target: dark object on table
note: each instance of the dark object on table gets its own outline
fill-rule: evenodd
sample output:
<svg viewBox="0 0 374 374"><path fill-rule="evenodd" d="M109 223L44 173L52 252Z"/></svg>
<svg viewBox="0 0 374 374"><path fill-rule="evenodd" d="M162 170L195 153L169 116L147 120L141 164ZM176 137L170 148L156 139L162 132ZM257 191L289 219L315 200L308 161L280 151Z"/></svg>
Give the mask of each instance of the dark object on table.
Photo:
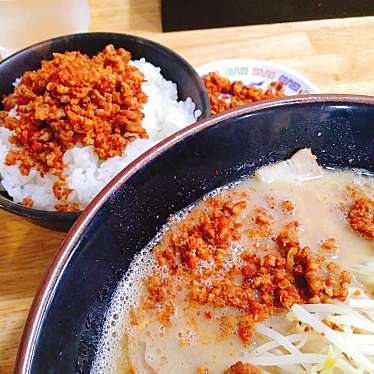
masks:
<svg viewBox="0 0 374 374"><path fill-rule="evenodd" d="M275 0L237 0L233 1L221 0L192 0L186 1L162 0L162 21L163 31L171 31L195 29L234 26L272 23L311 20L315 19L338 18L374 15L374 1L370 0L281 0L283 1Z"/></svg>
<svg viewBox="0 0 374 374"><path fill-rule="evenodd" d="M92 56L103 50L107 44L113 44L116 48L123 47L132 53L133 58L145 57L148 61L157 66L161 67L164 77L177 83L179 99L184 100L190 96L202 113L201 118L206 118L210 113L209 101L204 84L197 73L188 62L171 50L155 42L135 36L115 33L82 33L55 38L36 44L21 51L0 62L0 97L11 92L13 88L12 83L26 71L39 68L41 60L52 59L52 52L78 51ZM4 192L0 192L0 208L32 220L37 224L57 230L67 231L80 214L79 212L67 212L47 211L30 208L14 203L10 197Z"/></svg>
<svg viewBox="0 0 374 374"><path fill-rule="evenodd" d="M310 147L321 163L327 166L363 168L374 172L374 98L356 96L312 95L287 98L258 103L213 117L181 131L145 154L134 163L121 172L95 199L83 213L68 234L52 264L35 299L27 321L18 356L15 373L88 373L94 357L105 314L116 286L127 270L132 259L155 235L166 222L168 217L199 199L209 191L249 174L253 173L255 169L271 162L287 159L298 149Z"/></svg>

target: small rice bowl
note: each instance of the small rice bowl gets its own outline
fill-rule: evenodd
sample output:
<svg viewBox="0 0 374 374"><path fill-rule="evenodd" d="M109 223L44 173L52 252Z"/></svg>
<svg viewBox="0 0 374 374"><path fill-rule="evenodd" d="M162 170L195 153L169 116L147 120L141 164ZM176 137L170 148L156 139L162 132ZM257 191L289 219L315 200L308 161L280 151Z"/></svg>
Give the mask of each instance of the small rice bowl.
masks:
<svg viewBox="0 0 374 374"><path fill-rule="evenodd" d="M77 145L65 152L63 160L65 165L64 173L67 177L66 182L67 187L73 190L68 196L67 203L77 203L83 209L111 179L126 166L147 150L168 136L182 128L195 122L201 113L197 110L192 100L188 98L184 101L178 101L177 85L171 81L166 80L161 73L161 69L143 59L131 61L144 75L146 82L141 86L149 101L143 106L144 119L142 125L149 135L149 139L138 139L128 144L122 156L117 156L104 160L100 160L92 146L85 146ZM5 163L6 154L16 146L9 142L9 138L14 132L0 125L0 190L5 191L12 197L14 202L20 203L26 198L31 198L33 202L33 208L52 211L59 201L53 193L52 186L59 179L49 172L42 178L36 168L32 168L28 176L22 175L19 169L19 163L8 167ZM8 112L8 116L17 117L17 107ZM15 86L20 82L16 79Z"/></svg>

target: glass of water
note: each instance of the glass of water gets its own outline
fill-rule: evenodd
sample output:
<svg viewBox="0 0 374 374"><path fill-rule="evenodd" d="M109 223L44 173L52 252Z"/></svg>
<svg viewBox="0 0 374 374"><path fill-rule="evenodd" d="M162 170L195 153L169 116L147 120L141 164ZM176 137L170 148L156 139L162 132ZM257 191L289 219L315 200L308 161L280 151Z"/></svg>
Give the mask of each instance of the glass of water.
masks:
<svg viewBox="0 0 374 374"><path fill-rule="evenodd" d="M88 0L0 0L0 53L3 58L21 49L37 42L61 35L88 31L89 19L89 7Z"/></svg>

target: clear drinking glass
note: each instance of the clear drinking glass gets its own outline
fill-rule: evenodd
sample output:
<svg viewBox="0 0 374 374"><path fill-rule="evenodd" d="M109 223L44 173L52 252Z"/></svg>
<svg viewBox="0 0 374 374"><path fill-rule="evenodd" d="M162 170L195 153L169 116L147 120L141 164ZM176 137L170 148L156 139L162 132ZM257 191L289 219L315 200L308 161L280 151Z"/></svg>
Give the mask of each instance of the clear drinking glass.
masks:
<svg viewBox="0 0 374 374"><path fill-rule="evenodd" d="M89 17L89 7L88 0L0 0L0 53L3 58L17 51L34 43L53 37L72 33L88 31Z"/></svg>

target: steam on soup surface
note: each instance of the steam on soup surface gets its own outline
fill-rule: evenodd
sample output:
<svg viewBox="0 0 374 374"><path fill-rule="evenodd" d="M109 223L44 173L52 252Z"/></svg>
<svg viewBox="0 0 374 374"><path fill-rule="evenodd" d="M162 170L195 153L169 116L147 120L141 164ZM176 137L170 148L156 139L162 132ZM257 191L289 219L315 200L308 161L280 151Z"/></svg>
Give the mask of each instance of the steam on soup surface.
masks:
<svg viewBox="0 0 374 374"><path fill-rule="evenodd" d="M320 167L310 150L302 149L289 160L258 169L253 176L211 194L189 209L173 217L160 235L134 259L130 269L119 285L108 312L97 355L92 369L92 373L227 373L374 373L374 301L371 297L374 283L374 177L349 170L335 171Z"/></svg>

